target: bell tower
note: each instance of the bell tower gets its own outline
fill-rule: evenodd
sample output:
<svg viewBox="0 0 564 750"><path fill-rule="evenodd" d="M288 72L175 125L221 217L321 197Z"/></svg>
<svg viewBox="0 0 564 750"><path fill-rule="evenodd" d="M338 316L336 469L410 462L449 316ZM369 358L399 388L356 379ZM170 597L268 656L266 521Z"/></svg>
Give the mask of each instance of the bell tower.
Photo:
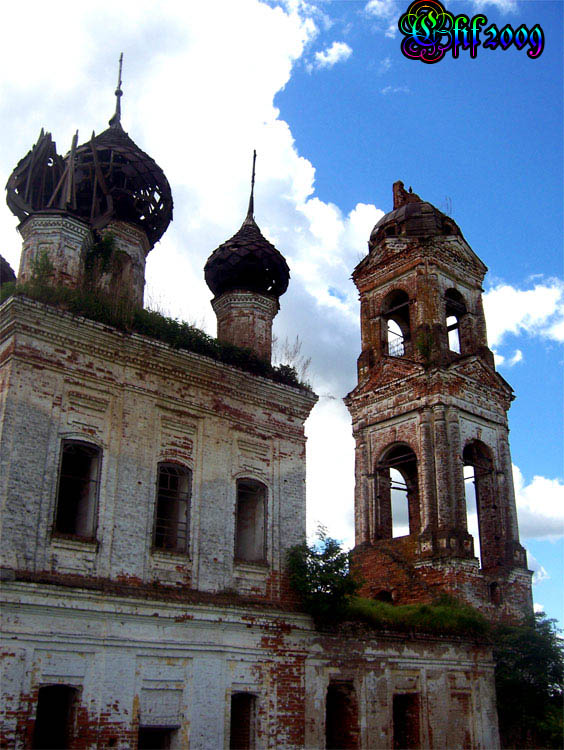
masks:
<svg viewBox="0 0 564 750"><path fill-rule="evenodd" d="M362 351L358 361L358 384L345 400L352 417L356 449L355 523L355 559L364 580L364 595L401 603L430 601L442 593L451 594L477 607L493 619L520 619L532 611L530 575L519 540L508 436L507 411L514 396L511 387L495 370L493 355L488 347L481 293L486 267L471 249L455 222L398 182L393 185L394 209L380 220L371 234L368 254L352 273L360 295ZM479 542L469 533L467 504L476 506Z"/></svg>

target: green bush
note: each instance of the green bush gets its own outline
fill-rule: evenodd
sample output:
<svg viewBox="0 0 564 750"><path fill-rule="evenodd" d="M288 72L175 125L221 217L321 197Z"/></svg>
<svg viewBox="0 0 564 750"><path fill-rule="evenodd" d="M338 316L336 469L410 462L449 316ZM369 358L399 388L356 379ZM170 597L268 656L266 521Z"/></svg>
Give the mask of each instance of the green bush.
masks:
<svg viewBox="0 0 564 750"><path fill-rule="evenodd" d="M360 585L350 572L350 553L343 552L338 541L329 537L323 527L318 527L317 542L313 545L303 544L294 547L290 550L288 560L291 585L301 598L305 609L319 621L344 617L352 596Z"/></svg>
<svg viewBox="0 0 564 750"><path fill-rule="evenodd" d="M564 642L559 635L560 631L555 626L555 620L548 619L543 612L530 622L523 625L499 625L494 632L494 649L496 689L501 742L503 748L561 748L564 735L563 712L564 682Z"/></svg>

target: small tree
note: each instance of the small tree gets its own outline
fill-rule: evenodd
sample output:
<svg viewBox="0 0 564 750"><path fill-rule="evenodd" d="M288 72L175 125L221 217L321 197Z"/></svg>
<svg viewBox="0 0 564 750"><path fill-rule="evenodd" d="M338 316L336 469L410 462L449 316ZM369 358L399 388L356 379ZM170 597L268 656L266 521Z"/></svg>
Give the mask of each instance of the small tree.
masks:
<svg viewBox="0 0 564 750"><path fill-rule="evenodd" d="M289 553L289 568L291 585L300 596L307 611L320 621L341 617L345 613L350 600L360 585L350 571L350 553L343 551L339 542L328 536L325 527L319 526L317 533L317 541L314 545L303 544L292 548Z"/></svg>
<svg viewBox="0 0 564 750"><path fill-rule="evenodd" d="M548 619L542 612L529 624L516 626L500 625L494 633L494 657L496 664L495 676L499 722L502 748L562 748L563 733L564 659L564 644L555 625L555 620Z"/></svg>

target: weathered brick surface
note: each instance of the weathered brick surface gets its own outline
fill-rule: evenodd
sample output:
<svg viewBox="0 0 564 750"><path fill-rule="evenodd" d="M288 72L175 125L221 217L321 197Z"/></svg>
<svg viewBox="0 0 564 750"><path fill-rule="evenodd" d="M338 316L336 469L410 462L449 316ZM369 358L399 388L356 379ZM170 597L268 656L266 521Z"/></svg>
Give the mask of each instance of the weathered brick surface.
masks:
<svg viewBox="0 0 564 750"><path fill-rule="evenodd" d="M358 362L359 385L344 399L352 416L356 448L355 515L356 563L365 581L364 592L369 595L385 592L398 602L429 601L442 592L454 594L483 610L491 619L519 619L532 613L532 600L525 553L519 542L508 438L507 411L513 397L511 388L495 371L487 340L480 285L487 270L460 235L449 236L380 238L352 274L360 293L362 352ZM410 537L393 539L387 455L400 448L413 455L414 465L408 493ZM482 568L475 557L473 540L468 532L463 466L473 455L478 490ZM460 353L450 350L446 321L449 299L456 299ZM387 327L389 320L399 321L403 336L402 350L389 351ZM407 464L403 471L405 481L409 481Z"/></svg>
<svg viewBox="0 0 564 750"><path fill-rule="evenodd" d="M256 696L256 743L259 748L325 747L325 700L329 684L345 682L354 687L360 748L392 748L392 695L414 690L421 695L421 717L422 747L449 749L456 746L446 719L465 695L473 709L464 725L471 734L471 747L498 748L492 664L488 647L465 641L369 633L357 628L340 634L316 633L308 617L272 609L150 600L37 583L14 582L5 584L2 627L4 643L2 685L8 698L3 705L2 725L4 747L28 748L33 732L38 690L44 685L63 684L77 688L79 697L72 748L135 748L139 725L177 727L172 747L205 749L228 746L230 699L232 692L248 692Z"/></svg>

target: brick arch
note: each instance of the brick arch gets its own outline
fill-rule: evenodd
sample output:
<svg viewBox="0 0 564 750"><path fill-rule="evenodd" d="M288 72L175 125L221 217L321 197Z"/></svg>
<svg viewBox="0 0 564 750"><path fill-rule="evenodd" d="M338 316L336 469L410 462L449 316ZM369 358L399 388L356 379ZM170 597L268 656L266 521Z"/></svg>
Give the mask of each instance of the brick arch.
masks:
<svg viewBox="0 0 564 750"><path fill-rule="evenodd" d="M449 350L463 355L472 352L475 348L474 335L472 322L472 318L469 314L469 307L466 299L460 291L453 287L449 287L444 293L444 313L446 332L446 342Z"/></svg>
<svg viewBox="0 0 564 750"><path fill-rule="evenodd" d="M410 298L408 292L399 286L388 292L380 304L380 315L382 322L381 330L382 344L382 350L391 356L403 356L411 351L412 327L410 316Z"/></svg>
<svg viewBox="0 0 564 750"><path fill-rule="evenodd" d="M498 494L497 489L495 463L492 449L480 439L472 439L465 442L462 455L464 467L472 467L473 471L472 479L475 490L482 568L490 568L503 564L503 500Z"/></svg>
<svg viewBox="0 0 564 750"><path fill-rule="evenodd" d="M393 538L392 489L398 490L397 481L394 488L394 475L392 471L399 472L405 485L409 528L409 535L420 533L420 502L418 472L418 459L416 451L405 441L397 441L385 447L380 453L375 465L374 475L375 479L375 501L374 536L376 540Z"/></svg>

